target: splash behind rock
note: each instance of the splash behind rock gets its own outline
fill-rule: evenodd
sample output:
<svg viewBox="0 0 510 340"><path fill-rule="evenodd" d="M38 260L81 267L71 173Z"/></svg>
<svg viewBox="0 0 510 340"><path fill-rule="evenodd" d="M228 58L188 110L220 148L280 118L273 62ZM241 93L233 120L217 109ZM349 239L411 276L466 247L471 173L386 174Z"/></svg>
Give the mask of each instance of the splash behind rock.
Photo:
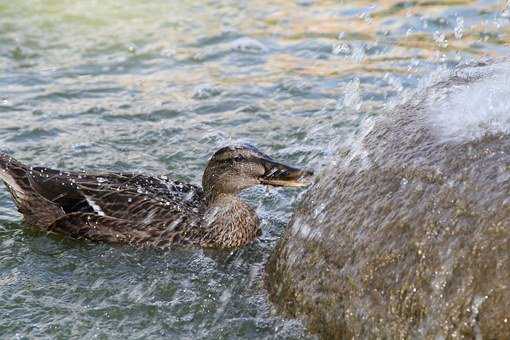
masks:
<svg viewBox="0 0 510 340"><path fill-rule="evenodd" d="M429 88L420 96L374 122L369 132L333 167L323 172L315 186L307 193L297 209L284 236L268 264L268 285L272 300L287 313L306 319L310 329L325 338L366 337L400 338L407 337L466 337L503 338L510 334L510 102L509 94L510 64L463 68L450 78Z"/></svg>

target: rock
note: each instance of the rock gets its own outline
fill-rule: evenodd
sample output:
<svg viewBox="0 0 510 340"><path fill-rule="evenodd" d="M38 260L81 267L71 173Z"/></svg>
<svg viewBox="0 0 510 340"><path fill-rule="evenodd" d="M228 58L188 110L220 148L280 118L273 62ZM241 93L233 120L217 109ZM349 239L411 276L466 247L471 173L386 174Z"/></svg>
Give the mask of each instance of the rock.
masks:
<svg viewBox="0 0 510 340"><path fill-rule="evenodd" d="M285 313L305 319L311 331L323 338L474 338L501 339L510 337L510 64L472 66L458 70L448 79L426 89L424 93L384 116L374 120L371 129L327 170L322 172L317 181L300 202L283 237L267 265L267 284L272 301Z"/></svg>

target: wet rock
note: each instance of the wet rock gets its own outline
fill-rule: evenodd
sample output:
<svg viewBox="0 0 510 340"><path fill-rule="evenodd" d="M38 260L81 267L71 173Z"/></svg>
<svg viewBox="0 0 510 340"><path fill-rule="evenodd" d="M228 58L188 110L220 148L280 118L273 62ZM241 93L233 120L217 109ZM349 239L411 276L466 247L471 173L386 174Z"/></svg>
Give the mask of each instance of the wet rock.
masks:
<svg viewBox="0 0 510 340"><path fill-rule="evenodd" d="M325 338L472 338L503 339L510 335L510 102L510 64L467 67L456 72L452 77L424 90L422 95L399 107L395 111L377 119L349 152L338 157L334 166L324 172L300 203L282 240L268 263L267 285L272 299L283 311L306 320L310 330Z"/></svg>

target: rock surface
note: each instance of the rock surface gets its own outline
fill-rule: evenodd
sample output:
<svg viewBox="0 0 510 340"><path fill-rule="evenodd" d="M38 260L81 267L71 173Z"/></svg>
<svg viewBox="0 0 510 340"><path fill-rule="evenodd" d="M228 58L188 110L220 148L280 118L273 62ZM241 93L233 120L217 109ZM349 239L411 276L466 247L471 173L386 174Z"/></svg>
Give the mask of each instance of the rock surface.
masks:
<svg viewBox="0 0 510 340"><path fill-rule="evenodd" d="M510 337L510 64L472 66L459 70L449 78L424 90L422 94L383 117L376 118L368 132L328 170L324 171L300 203L282 240L268 263L267 283L271 298L283 311L306 320L310 330L325 338L474 338L501 339Z"/></svg>

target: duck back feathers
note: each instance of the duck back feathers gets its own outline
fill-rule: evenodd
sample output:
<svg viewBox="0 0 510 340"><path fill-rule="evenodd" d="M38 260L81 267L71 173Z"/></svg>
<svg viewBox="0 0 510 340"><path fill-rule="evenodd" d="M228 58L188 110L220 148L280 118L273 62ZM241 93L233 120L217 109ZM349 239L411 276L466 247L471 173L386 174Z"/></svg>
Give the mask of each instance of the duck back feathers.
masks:
<svg viewBox="0 0 510 340"><path fill-rule="evenodd" d="M129 243L160 246L175 243L189 243L186 236L194 229L199 228L205 207L205 199L202 189L194 185L168 180L165 176L155 177L140 174L67 172L41 167L29 167L5 154L0 154L0 178L7 186L19 211L28 224L48 230L101 241Z"/></svg>

